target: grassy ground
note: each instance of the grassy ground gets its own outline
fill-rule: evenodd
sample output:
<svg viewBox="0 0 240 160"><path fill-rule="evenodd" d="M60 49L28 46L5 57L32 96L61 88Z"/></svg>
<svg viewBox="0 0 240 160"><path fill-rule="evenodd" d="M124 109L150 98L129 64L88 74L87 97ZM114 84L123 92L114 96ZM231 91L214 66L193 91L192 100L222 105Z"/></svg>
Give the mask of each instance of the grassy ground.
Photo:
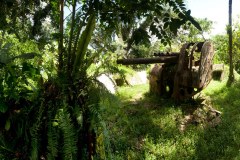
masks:
<svg viewBox="0 0 240 160"><path fill-rule="evenodd" d="M122 159L123 160L140 160L144 159L148 160L169 159L185 160L190 159L204 159L202 160L211 159L215 160L218 159L227 160L236 159L240 159L240 82L236 82L232 87L227 88L224 82L212 81L203 94L209 98L214 108L222 112L221 117L221 123L214 127L192 124L188 125L185 131L180 131L179 126L180 120L188 113L185 111L194 106L190 103L184 104L180 106L176 106L171 100L162 99L159 97L150 96L147 94L148 90L148 85L142 85L131 87L125 87L119 88L117 98L113 104L105 110L104 117L109 133L111 150L113 154L112 156L114 160Z"/></svg>

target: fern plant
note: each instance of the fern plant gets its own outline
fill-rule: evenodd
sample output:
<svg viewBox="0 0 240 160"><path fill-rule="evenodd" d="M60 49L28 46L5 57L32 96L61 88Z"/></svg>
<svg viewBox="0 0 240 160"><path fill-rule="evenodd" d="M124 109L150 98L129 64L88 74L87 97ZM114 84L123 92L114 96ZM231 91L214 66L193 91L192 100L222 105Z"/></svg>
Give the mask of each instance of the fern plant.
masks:
<svg viewBox="0 0 240 160"><path fill-rule="evenodd" d="M59 151L58 152L59 148L59 136L60 138L59 134L60 130L59 131L57 119L51 119L55 116L53 111L51 110L49 111L48 112L49 117L51 117L51 118L48 122L47 128L48 126L47 137L48 137L47 142L48 142L47 147L47 159L50 160L55 160L57 158Z"/></svg>
<svg viewBox="0 0 240 160"><path fill-rule="evenodd" d="M44 107L43 103L42 103L39 108L39 110L37 116L36 121L33 126L30 130L31 138L31 152L30 159L33 160L39 159L39 152L40 144L39 146L40 137L39 133L42 127L42 122L43 122L42 120L44 111Z"/></svg>
<svg viewBox="0 0 240 160"><path fill-rule="evenodd" d="M62 146L63 154L63 159L66 160L75 160L77 157L77 137L76 133L77 133L75 128L71 121L70 115L67 110L66 105L61 109L59 109L57 114L59 126L60 131L61 130L63 138L63 148Z"/></svg>
<svg viewBox="0 0 240 160"><path fill-rule="evenodd" d="M106 125L105 121L102 115L104 114L106 108L112 107L114 105L119 105L120 103L118 99L112 94L108 91L106 87L102 83L95 79L91 79L91 87L89 87L89 94L88 107L91 114L91 127L95 129L96 135L95 147L96 151L94 158L99 159L112 159L112 151L110 145L110 136L108 131Z"/></svg>

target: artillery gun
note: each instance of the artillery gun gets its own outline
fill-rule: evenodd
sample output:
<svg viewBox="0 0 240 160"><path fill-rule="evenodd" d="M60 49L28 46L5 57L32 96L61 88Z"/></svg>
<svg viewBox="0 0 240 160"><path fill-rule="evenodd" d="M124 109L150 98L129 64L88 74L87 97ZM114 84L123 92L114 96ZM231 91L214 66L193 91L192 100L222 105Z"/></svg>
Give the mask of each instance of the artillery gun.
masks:
<svg viewBox="0 0 240 160"><path fill-rule="evenodd" d="M179 53L165 53L154 54L158 57L150 58L141 58L125 59L121 59L117 60L118 64L128 65L133 64L152 64L156 63L152 69L149 76L150 88L150 92L155 93L161 96L165 96L174 98L176 100L181 100L190 98L201 91L208 85L212 78L213 65L212 60L213 62L214 51L213 44L209 41L204 41L206 42L186 43L183 45Z"/></svg>

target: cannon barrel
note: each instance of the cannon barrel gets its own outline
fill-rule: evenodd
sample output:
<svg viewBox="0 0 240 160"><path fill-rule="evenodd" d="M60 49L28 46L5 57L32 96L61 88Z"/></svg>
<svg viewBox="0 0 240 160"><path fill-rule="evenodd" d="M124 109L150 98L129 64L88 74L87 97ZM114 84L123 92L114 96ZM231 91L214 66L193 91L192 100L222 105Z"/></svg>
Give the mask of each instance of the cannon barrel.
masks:
<svg viewBox="0 0 240 160"><path fill-rule="evenodd" d="M206 42L186 43L181 47L180 52L164 53L160 52L158 53L154 53L155 58L141 58L125 59L121 59L117 60L117 63L126 65L135 64L152 64L161 63L172 64L170 65L155 65L153 69L151 70L149 78L150 82L150 91L161 95L174 97L173 98L178 101L183 99L190 98L198 93L208 85L212 78L212 74L214 67L212 62L214 54L214 50L212 42L208 41L204 41ZM220 71L224 69L220 66Z"/></svg>
<svg viewBox="0 0 240 160"><path fill-rule="evenodd" d="M163 63L178 63L178 59L179 55L173 54L175 55L168 54L170 55L159 56L161 57L147 58L139 58L125 59L121 59L117 60L117 64L129 65L134 64L146 64Z"/></svg>

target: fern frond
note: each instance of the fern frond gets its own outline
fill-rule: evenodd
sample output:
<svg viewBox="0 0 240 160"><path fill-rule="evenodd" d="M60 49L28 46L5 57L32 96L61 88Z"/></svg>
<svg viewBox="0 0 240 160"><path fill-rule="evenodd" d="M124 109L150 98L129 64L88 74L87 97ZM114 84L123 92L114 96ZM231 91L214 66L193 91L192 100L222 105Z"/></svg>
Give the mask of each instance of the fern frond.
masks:
<svg viewBox="0 0 240 160"><path fill-rule="evenodd" d="M116 96L110 93L102 83L96 80L93 80L92 83L89 88L89 97L87 105L91 115L92 125L91 127L96 131L97 137L97 153L98 158L103 159L112 159L110 143L110 137L106 125L102 116L105 110L104 109L108 108L114 105L119 105L120 103Z"/></svg>
<svg viewBox="0 0 240 160"><path fill-rule="evenodd" d="M40 105L39 110L37 116L36 122L35 122L30 130L31 138L31 152L30 159L33 160L37 160L39 156L39 150L40 146L39 141L40 140L39 135L40 137L39 132L42 122L42 118L44 110L44 106L42 101L41 107Z"/></svg>
<svg viewBox="0 0 240 160"><path fill-rule="evenodd" d="M72 123L70 118L70 114L67 112L66 107L66 105L63 109L59 109L58 113L59 123L59 127L62 132L63 136L63 159L66 160L75 160L77 156L77 138L76 131Z"/></svg>
<svg viewBox="0 0 240 160"><path fill-rule="evenodd" d="M105 159L112 159L112 154L111 154L112 152L110 144L110 138L108 130L106 126L106 123L103 121L101 121L100 125L101 125L103 136L104 149L106 157Z"/></svg>
<svg viewBox="0 0 240 160"><path fill-rule="evenodd" d="M47 159L50 160L55 160L58 154L58 142L59 132L58 128L53 126L53 122L51 120L48 125L48 134L47 132L48 140L48 144L47 148L48 150Z"/></svg>

